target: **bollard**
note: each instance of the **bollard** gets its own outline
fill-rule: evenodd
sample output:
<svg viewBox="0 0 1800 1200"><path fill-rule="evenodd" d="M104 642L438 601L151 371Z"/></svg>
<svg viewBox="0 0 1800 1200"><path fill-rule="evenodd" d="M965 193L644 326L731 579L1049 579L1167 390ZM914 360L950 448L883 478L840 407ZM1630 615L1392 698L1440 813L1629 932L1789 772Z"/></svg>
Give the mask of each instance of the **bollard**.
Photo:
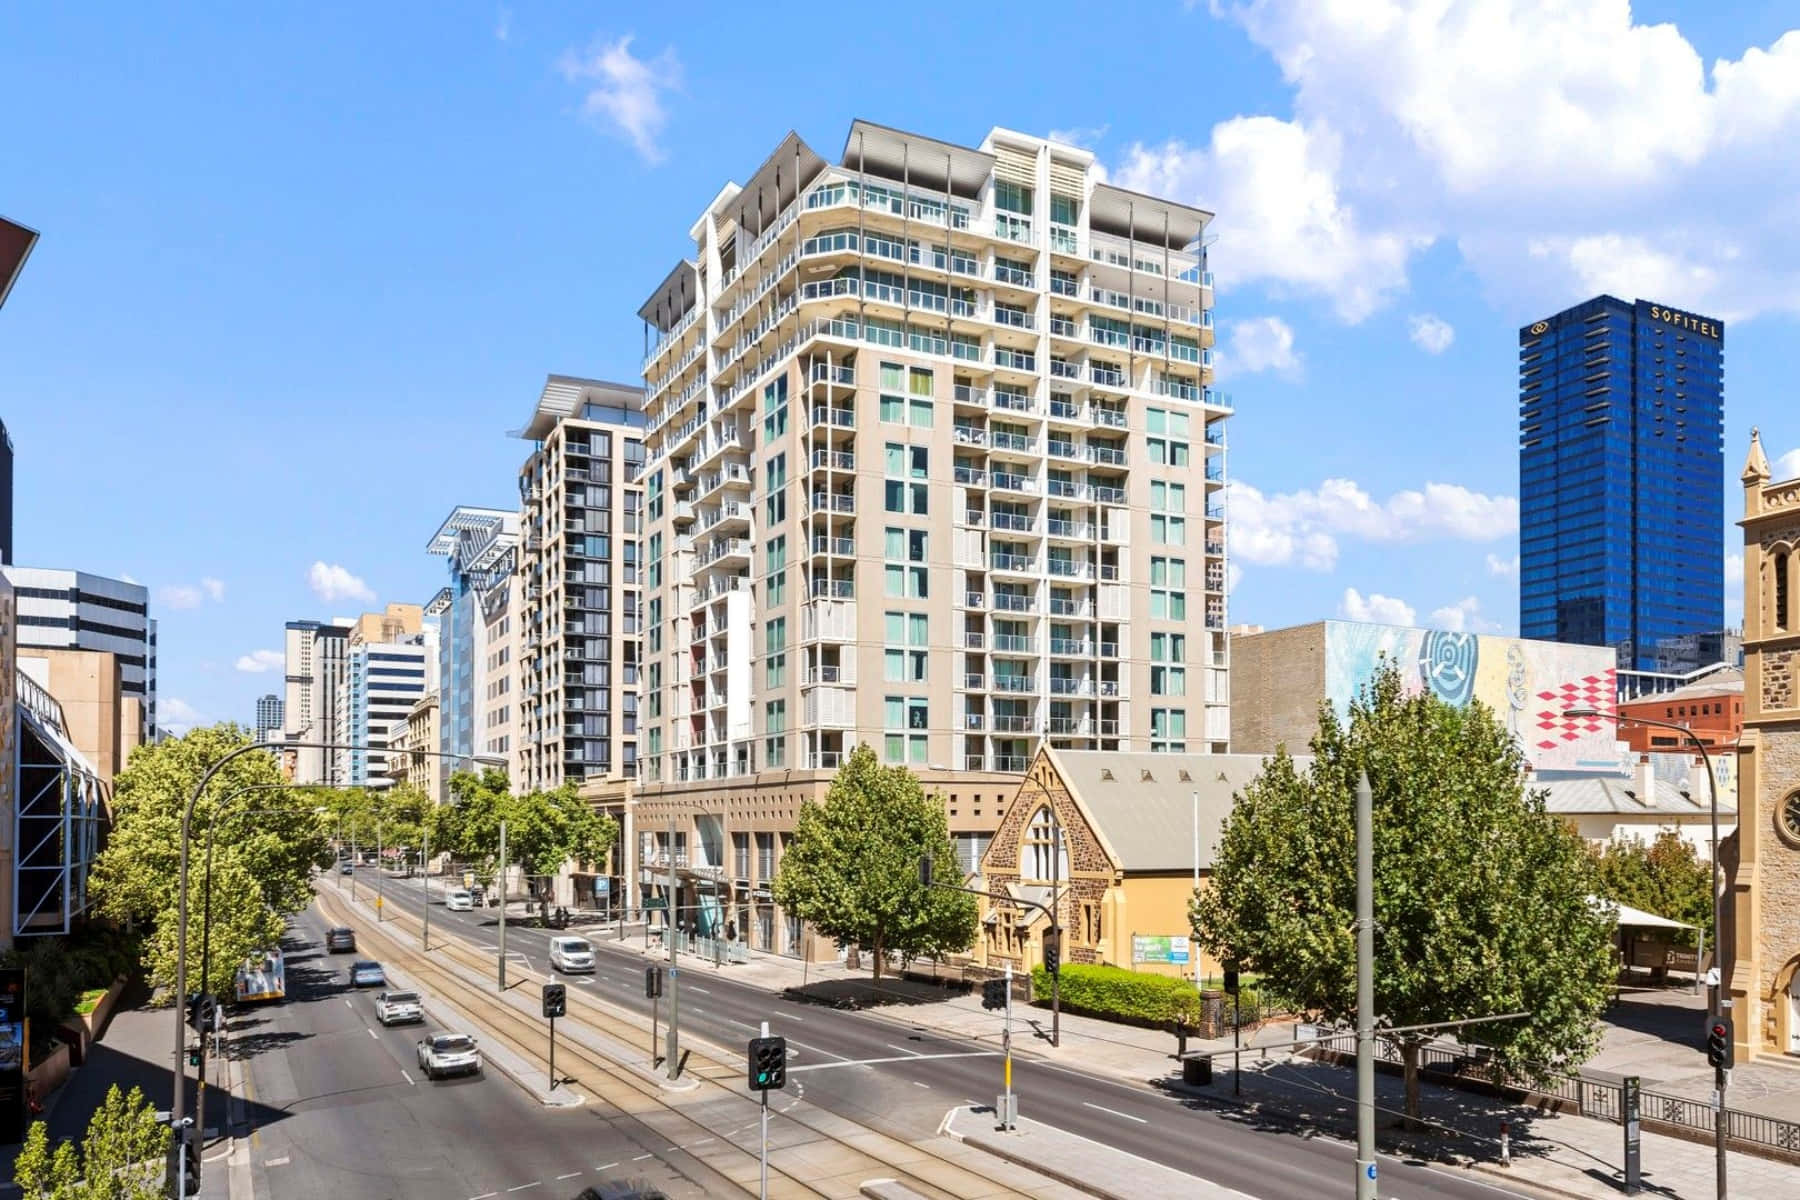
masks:
<svg viewBox="0 0 1800 1200"><path fill-rule="evenodd" d="M1181 1058L1187 1053L1188 1027L1183 1020L1177 1019L1174 1023L1174 1033L1178 1043L1177 1057Z"/></svg>
<svg viewBox="0 0 1800 1200"><path fill-rule="evenodd" d="M1511 1163L1510 1154L1510 1123L1502 1120L1500 1128L1500 1164L1504 1167L1510 1167Z"/></svg>

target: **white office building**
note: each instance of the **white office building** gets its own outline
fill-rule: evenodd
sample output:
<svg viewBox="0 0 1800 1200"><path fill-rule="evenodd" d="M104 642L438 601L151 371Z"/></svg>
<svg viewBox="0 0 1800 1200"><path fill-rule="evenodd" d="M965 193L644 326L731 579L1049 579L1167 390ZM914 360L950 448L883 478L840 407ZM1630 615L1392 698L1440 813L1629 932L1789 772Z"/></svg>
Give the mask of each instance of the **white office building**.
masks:
<svg viewBox="0 0 1800 1200"><path fill-rule="evenodd" d="M75 570L13 566L0 567L15 589L18 605L18 645L24 646L102 651L114 654L119 661L123 696L141 699L144 711L144 737L149 738L157 727L155 675L155 622L148 617L148 592L144 586Z"/></svg>

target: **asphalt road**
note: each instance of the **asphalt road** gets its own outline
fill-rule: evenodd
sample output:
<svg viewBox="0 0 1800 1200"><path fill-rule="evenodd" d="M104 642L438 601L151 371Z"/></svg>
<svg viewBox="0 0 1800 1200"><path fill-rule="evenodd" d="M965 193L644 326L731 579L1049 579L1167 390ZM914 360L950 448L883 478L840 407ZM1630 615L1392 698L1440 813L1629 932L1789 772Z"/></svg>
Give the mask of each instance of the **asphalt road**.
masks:
<svg viewBox="0 0 1800 1200"><path fill-rule="evenodd" d="M991 1104L1001 1089L1002 1062L992 1048L871 1016L797 1002L730 980L728 968L717 970L687 955L681 962L681 1027L723 1047L742 1047L766 1019L772 1033L788 1037L791 1087L811 1103L894 1136L913 1139L934 1133L949 1108L964 1103ZM1351 1186L1355 1147L1337 1140L1260 1127L1236 1113L1226 1113L1153 1090L1017 1057L1013 1074L1020 1114L1266 1200L1344 1193ZM1514 1194L1456 1172L1381 1156L1381 1195L1392 1200L1492 1200ZM643 995L644 958L608 944L596 927L569 930L591 939L598 950L594 976L564 976L565 982L646 1014L651 1004ZM497 916L491 908L456 914L433 902L432 931L454 932L479 946L495 948ZM548 931L509 923L506 948L538 971L548 970ZM385 902L417 915L423 898L419 880L388 879ZM370 872L358 881L358 893L366 897L376 881Z"/></svg>
<svg viewBox="0 0 1800 1200"><path fill-rule="evenodd" d="M251 1011L262 1022L237 1034L236 1043L248 1053L256 1109L263 1117L251 1143L255 1196L283 1200L308 1200L325 1196L391 1200L460 1200L528 1188L527 1195L568 1198L604 1181L645 1177L676 1197L705 1194L650 1154L659 1142L629 1118L606 1119L592 1109L546 1110L491 1066L480 1076L427 1082L416 1067L415 1044L434 1024L383 1028L374 1018L372 989L353 991L346 984L347 967L357 955L327 955L323 949L323 926L315 911L296 918L287 941L289 1000Z"/></svg>

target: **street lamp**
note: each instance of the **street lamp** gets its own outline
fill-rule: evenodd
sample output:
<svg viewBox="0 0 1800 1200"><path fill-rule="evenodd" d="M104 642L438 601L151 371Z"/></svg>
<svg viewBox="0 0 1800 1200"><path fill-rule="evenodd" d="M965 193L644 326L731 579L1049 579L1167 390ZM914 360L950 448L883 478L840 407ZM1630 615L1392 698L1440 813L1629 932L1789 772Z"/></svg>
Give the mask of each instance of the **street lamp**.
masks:
<svg viewBox="0 0 1800 1200"><path fill-rule="evenodd" d="M1607 719L1619 724L1629 722L1666 729L1683 735L1700 754L1706 773L1710 798L1712 901L1715 961L1723 961L1721 952L1723 885L1719 846L1719 806L1717 782L1707 745L1688 725L1639 716L1624 716L1590 707L1566 709L1562 716L1571 719ZM1715 1121L1716 1193L1721 1200L1727 1195L1727 1143L1726 1091L1728 1083L1728 1069L1715 1066L1715 1083L1718 1094ZM1711 1008L1714 1013L1730 1003L1718 990L1713 990ZM1722 989L1722 972L1720 985L1710 985L1710 989Z"/></svg>
<svg viewBox="0 0 1800 1200"><path fill-rule="evenodd" d="M667 1030L665 1054L668 1065L668 1078L672 1081L679 1078L679 978L676 937L674 926L678 888L675 848L677 825L673 809L686 806L710 817L712 811L698 802L664 799L657 802L670 805L668 853L667 912L665 931L670 967L667 980L667 989L670 1001L670 1017ZM725 821L721 815L721 860L729 850L724 844L723 826ZM720 881L728 878L721 865ZM715 929L715 939L719 931Z"/></svg>

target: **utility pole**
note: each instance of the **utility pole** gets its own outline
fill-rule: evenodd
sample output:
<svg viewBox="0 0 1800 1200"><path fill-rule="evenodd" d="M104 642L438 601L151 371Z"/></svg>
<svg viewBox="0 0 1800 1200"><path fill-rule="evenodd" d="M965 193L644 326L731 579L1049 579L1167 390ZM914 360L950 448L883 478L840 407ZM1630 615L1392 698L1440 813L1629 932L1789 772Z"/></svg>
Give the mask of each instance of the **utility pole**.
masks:
<svg viewBox="0 0 1800 1200"><path fill-rule="evenodd" d="M669 961L667 988L671 1002L666 1048L668 1078L672 1081L679 1079L679 994L678 965L674 923L678 882L676 870L676 820L671 809L668 845L668 873L665 927Z"/></svg>
<svg viewBox="0 0 1800 1200"><path fill-rule="evenodd" d="M351 877L352 881L351 888L353 903L357 898L357 878L360 871L360 861L357 829L353 826L351 838L352 842L352 872Z"/></svg>
<svg viewBox="0 0 1800 1200"><path fill-rule="evenodd" d="M1357 940L1357 1105L1356 1200L1377 1200L1377 1170L1374 1141L1374 1055L1373 1032L1374 1015L1373 960L1374 954L1372 840L1372 790L1365 770L1360 776L1355 793Z"/></svg>
<svg viewBox="0 0 1800 1200"><path fill-rule="evenodd" d="M498 990L503 993L506 989L506 871L507 867L506 848L506 823L502 819L499 823L499 873L498 963L497 968Z"/></svg>
<svg viewBox="0 0 1800 1200"><path fill-rule="evenodd" d="M1004 1091L1002 1099L1002 1129L1016 1130L1016 1103L1012 1089L1011 1023L1012 1012L1013 973L1010 961L1005 968L1006 1002L1004 1012L1003 1036L1004 1072Z"/></svg>
<svg viewBox="0 0 1800 1200"><path fill-rule="evenodd" d="M768 1194L768 1110L767 1089L762 1089L760 1095L760 1117L761 1123L760 1146L760 1175L759 1200L767 1200ZM769 1038L769 1024L765 1019L761 1024L761 1037Z"/></svg>
<svg viewBox="0 0 1800 1200"><path fill-rule="evenodd" d="M1051 1042L1053 1047L1060 1048L1060 967L1062 946L1061 941L1059 879L1062 844L1062 833L1060 821L1052 804L1051 811L1052 835L1051 864L1050 933L1056 948L1056 969L1049 972L1052 986L1052 1021ZM1045 962L1047 968L1052 964Z"/></svg>
<svg viewBox="0 0 1800 1200"><path fill-rule="evenodd" d="M429 886L429 824L431 817L429 813L422 828L422 859L421 866L424 901L423 908L422 950L429 951L429 917L430 913Z"/></svg>
<svg viewBox="0 0 1800 1200"><path fill-rule="evenodd" d="M377 866L378 894L376 903L378 924L384 919L385 899L385 875L384 836L384 824L378 820L378 843Z"/></svg>

